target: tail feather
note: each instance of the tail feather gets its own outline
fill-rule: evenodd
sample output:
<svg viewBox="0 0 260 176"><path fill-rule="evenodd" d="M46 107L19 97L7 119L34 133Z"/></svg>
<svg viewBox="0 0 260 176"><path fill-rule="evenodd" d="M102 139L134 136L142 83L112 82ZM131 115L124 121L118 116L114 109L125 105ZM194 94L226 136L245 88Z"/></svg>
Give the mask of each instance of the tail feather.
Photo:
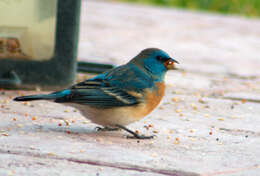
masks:
<svg viewBox="0 0 260 176"><path fill-rule="evenodd" d="M55 99L55 97L52 97L48 95L42 95L44 94L40 95L36 95L24 96L14 98L14 101L29 101L38 100L51 99Z"/></svg>
<svg viewBox="0 0 260 176"><path fill-rule="evenodd" d="M26 101L41 100L53 100L51 99L55 100L55 99L63 97L69 95L71 91L69 90L63 90L65 91L50 93L52 94L43 94L35 95L23 96L14 98L14 101Z"/></svg>

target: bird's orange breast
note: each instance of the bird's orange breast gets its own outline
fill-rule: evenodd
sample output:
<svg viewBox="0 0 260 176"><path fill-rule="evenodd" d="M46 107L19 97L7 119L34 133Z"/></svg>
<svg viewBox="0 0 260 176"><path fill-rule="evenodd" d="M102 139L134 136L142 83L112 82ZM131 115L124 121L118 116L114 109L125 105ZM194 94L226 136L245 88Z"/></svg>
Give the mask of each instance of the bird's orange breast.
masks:
<svg viewBox="0 0 260 176"><path fill-rule="evenodd" d="M156 84L156 89L152 90L148 89L145 90L145 102L139 105L137 108L133 109L133 117L139 120L140 119L144 117L150 113L151 111L155 109L162 99L165 93L165 84L160 82L159 82L157 83Z"/></svg>

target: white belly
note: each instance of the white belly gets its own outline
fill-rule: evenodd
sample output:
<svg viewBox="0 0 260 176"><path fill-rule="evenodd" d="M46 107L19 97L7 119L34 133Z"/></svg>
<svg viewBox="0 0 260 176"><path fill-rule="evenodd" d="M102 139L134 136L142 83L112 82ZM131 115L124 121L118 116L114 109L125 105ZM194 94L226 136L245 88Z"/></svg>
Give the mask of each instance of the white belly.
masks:
<svg viewBox="0 0 260 176"><path fill-rule="evenodd" d="M77 108L85 118L86 118L97 124L104 126L112 127L117 124L120 125L125 126L136 121L140 120L140 118L136 118L131 108L122 107L118 108L102 109L93 108L86 105L72 104L67 104L66 102L66 106L67 105Z"/></svg>

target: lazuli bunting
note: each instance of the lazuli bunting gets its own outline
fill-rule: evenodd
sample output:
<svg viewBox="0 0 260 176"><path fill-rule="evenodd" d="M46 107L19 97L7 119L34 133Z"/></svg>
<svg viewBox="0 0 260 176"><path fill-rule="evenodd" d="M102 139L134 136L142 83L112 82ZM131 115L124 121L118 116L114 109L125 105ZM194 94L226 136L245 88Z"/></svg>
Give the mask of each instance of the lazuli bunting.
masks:
<svg viewBox="0 0 260 176"><path fill-rule="evenodd" d="M148 136L140 135L124 126L128 125L141 119L150 113L160 102L165 92L165 85L164 80L166 72L169 70L175 69L175 63L179 62L171 58L165 51L155 48L149 48L142 51L135 57L126 64L122 65L96 76L96 77L86 80L64 90L45 95L34 95L17 97L13 100L18 101L45 100L50 100L59 103L63 103L79 109L82 114L93 122L102 126L105 128L99 128L105 130L122 129L132 134L134 138L143 139L148 139L154 136Z"/></svg>

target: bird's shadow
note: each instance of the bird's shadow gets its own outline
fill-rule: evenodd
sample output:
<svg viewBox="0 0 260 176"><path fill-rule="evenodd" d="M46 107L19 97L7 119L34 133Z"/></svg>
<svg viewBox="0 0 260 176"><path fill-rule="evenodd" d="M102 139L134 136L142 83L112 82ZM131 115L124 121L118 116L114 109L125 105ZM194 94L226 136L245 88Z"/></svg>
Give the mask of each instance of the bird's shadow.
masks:
<svg viewBox="0 0 260 176"><path fill-rule="evenodd" d="M91 137L89 136L100 137L113 137L122 138L124 135L119 131L112 131L114 132L108 131L99 131L95 128L98 127L94 124L84 125L78 125L62 126L58 126L50 124L38 125L40 124L30 124L32 125L27 125L23 127L23 131L25 132L32 133L40 132L43 133L47 133L51 132L55 133L59 133L62 135L70 136L72 137L76 135L81 137L86 136Z"/></svg>

